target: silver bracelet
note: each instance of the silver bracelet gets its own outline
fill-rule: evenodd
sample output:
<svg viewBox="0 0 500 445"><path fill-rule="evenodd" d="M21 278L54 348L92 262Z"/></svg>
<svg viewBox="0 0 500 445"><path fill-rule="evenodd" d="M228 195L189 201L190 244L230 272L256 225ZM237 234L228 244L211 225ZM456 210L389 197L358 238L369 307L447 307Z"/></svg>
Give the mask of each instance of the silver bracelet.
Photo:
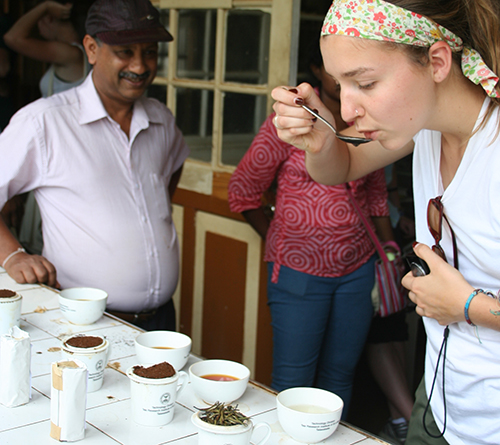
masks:
<svg viewBox="0 0 500 445"><path fill-rule="evenodd" d="M2 264L2 268L5 268L6 263L14 256L19 253L23 252L24 253L26 252L24 248L18 248L17 250L8 255L5 259Z"/></svg>

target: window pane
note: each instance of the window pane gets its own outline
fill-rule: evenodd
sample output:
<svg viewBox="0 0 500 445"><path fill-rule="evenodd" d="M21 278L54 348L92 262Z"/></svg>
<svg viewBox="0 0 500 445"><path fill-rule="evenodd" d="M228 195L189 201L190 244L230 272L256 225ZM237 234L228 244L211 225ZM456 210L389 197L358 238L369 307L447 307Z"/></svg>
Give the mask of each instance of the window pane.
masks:
<svg viewBox="0 0 500 445"><path fill-rule="evenodd" d="M182 78L187 78L209 80L214 79L215 51L216 25L216 10L179 10L179 35L177 38L178 51L177 72L177 77Z"/></svg>
<svg viewBox="0 0 500 445"><path fill-rule="evenodd" d="M227 28L225 81L229 81L253 84L266 84L268 79L269 49L270 21L270 14L258 11L235 10L228 13Z"/></svg>
<svg viewBox="0 0 500 445"><path fill-rule="evenodd" d="M226 93L224 98L222 160L222 164L236 166L244 155L266 117L266 96L258 96L235 93Z"/></svg>
<svg viewBox="0 0 500 445"><path fill-rule="evenodd" d="M183 133L187 143L191 149L191 158L207 162L211 162L212 136L213 104L214 98L213 92L208 90L203 90L183 88L176 89L176 101L177 105L176 116L177 125Z"/></svg>
<svg viewBox="0 0 500 445"><path fill-rule="evenodd" d="M168 50L169 42L158 42L158 70L157 75L163 77L167 77L168 57ZM160 20L163 25L168 29L169 21L169 10L160 10ZM174 40L175 42L175 35Z"/></svg>

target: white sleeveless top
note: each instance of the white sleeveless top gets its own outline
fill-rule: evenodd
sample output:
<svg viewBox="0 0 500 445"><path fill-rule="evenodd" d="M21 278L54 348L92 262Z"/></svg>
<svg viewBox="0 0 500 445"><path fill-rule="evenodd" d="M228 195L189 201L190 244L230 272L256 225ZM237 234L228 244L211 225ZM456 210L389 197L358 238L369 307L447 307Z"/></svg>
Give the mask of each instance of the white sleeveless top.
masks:
<svg viewBox="0 0 500 445"><path fill-rule="evenodd" d="M82 77L76 81L73 82L69 82L62 80L55 75L54 65L51 65L42 77L39 83L39 87L43 98L50 96L80 85L85 79L91 68L91 66L88 61L84 47L80 44L76 43L72 43L72 45L77 47L83 52L84 66L84 71Z"/></svg>
<svg viewBox="0 0 500 445"><path fill-rule="evenodd" d="M459 270L473 287L496 292L500 289L500 139L497 135L499 112L497 107L484 128L471 138L455 176L444 192L440 172L441 133L425 130L418 133L414 139L413 173L417 240L430 246L435 243L428 229L426 214L429 199L442 195L444 210L456 236L458 248ZM451 444L500 444L500 332L478 326L479 341L475 334L475 329L464 321L450 325L445 375L445 392L447 408L447 429L444 437ZM427 336L425 380L428 395L430 390L444 329L436 320L424 317ZM442 430L443 422L442 377L442 357L431 402L431 408L438 427ZM444 238L441 244L447 255L449 264L453 264L453 250L448 225L443 223ZM488 97L484 103L476 124L477 129L490 101Z"/></svg>

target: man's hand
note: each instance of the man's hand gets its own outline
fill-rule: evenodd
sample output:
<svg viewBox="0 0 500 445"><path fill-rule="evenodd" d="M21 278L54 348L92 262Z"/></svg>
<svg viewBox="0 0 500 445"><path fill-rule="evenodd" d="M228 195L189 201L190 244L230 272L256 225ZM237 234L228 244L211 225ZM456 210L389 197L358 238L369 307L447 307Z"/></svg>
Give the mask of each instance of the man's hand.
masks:
<svg viewBox="0 0 500 445"><path fill-rule="evenodd" d="M47 259L42 256L29 254L24 252L20 252L8 260L4 267L8 274L17 282L23 284L28 283L32 284L39 283L43 283L56 288L60 288L56 275L56 268Z"/></svg>

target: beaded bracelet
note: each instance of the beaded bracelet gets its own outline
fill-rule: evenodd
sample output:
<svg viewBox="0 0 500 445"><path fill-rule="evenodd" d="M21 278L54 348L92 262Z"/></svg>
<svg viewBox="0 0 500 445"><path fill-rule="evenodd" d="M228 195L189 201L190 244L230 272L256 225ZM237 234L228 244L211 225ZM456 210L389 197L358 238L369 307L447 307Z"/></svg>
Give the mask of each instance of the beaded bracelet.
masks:
<svg viewBox="0 0 500 445"><path fill-rule="evenodd" d="M469 315L469 307L472 300L478 293L485 293L483 289L475 289L469 296L465 304L464 311L465 320L466 320L468 324L472 326L477 326L470 320Z"/></svg>
<svg viewBox="0 0 500 445"><path fill-rule="evenodd" d="M4 268L7 262L15 255L19 253L26 252L24 248L18 248L17 250L8 255L5 259L2 264L3 269Z"/></svg>

